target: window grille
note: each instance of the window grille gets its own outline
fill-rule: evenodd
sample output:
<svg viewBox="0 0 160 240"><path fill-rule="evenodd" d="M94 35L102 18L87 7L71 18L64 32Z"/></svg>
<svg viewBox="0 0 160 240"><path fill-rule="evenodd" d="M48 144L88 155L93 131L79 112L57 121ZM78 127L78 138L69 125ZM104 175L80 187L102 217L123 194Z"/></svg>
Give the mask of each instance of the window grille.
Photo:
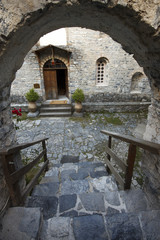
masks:
<svg viewBox="0 0 160 240"><path fill-rule="evenodd" d="M106 64L106 60L104 59L99 59L97 62L97 81L96 81L99 86L100 83L100 85L105 83L105 74Z"/></svg>

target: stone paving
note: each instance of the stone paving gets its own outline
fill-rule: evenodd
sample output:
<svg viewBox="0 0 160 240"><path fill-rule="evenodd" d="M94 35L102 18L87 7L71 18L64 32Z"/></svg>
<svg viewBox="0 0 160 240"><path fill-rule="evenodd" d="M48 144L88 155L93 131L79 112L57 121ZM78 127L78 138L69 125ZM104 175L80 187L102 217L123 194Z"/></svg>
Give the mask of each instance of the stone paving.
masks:
<svg viewBox="0 0 160 240"><path fill-rule="evenodd" d="M81 163L69 163L61 164L57 165L47 172L42 180L40 185L36 186L33 192L31 197L29 197L27 202L27 206L42 207L44 208L44 218L47 219L53 216L63 216L67 217L68 216L72 217L84 215L88 215L101 213L106 215L106 211L109 214L117 212L117 213L127 211L121 197L117 191L117 186L115 181L112 176L108 176L104 164L102 163L83 162ZM49 211L50 207L52 210ZM39 200L39 195L41 197Z"/></svg>
<svg viewBox="0 0 160 240"><path fill-rule="evenodd" d="M20 128L17 131L17 137L19 143L38 139L48 137L47 146L47 151L51 166L60 162L62 155L76 155L80 157L80 161L84 160L97 162L101 161L102 162L104 161L105 151L105 145L107 141L108 137L100 133L100 130L105 129L111 131L118 132L123 134L134 135L141 138L145 129L146 119L146 113L112 113L106 113L92 114L88 115L83 118L41 118L34 120L29 120L21 121L15 124ZM126 159L128 145L117 140L113 140L112 146L116 154L117 152L120 158ZM34 147L30 148L23 152L23 156L27 161L40 151L40 146L36 145ZM138 164L138 171L134 175L135 177L133 181L134 186L138 185L137 178L141 179L140 168L140 164ZM113 121L118 119L117 124Z"/></svg>
<svg viewBox="0 0 160 240"><path fill-rule="evenodd" d="M109 176L105 170L105 164L98 162L79 162L77 157L64 156L61 160L61 164L56 164L46 172L39 185L35 187L31 195L27 199L24 207L15 207L8 210L1 223L0 235L0 239L7 240L19 240L23 239L28 240L32 239L47 240L116 240L120 239L127 240L160 240L160 230L159 225L160 211L153 208L148 202L143 190L140 189L124 191L118 191L116 183L113 177ZM66 160L70 158L73 163L69 161Z"/></svg>
<svg viewBox="0 0 160 240"><path fill-rule="evenodd" d="M26 207L37 207L43 209L43 216L44 220L40 237L41 240L85 240L98 239L96 240L119 239L130 240L149 239L145 236L149 235L150 239L158 239L159 235L158 220L160 212L152 210L142 190L138 189L129 191L118 191L116 183L113 177L108 176L103 163L83 162L70 163L58 164L49 170L45 175L40 184L36 186L31 195L26 202ZM148 223L147 218L149 217L152 223L153 233L146 226ZM156 237L154 230L158 231Z"/></svg>

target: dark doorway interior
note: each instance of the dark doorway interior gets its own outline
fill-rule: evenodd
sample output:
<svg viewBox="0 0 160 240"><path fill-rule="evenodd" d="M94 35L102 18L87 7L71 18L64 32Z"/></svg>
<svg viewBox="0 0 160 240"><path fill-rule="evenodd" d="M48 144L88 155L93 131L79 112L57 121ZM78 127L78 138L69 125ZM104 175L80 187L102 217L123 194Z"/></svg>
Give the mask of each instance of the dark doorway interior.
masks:
<svg viewBox="0 0 160 240"><path fill-rule="evenodd" d="M57 72L57 81L58 91L58 95L66 95L66 80L65 82L66 78L66 70L64 69L58 69L56 70Z"/></svg>

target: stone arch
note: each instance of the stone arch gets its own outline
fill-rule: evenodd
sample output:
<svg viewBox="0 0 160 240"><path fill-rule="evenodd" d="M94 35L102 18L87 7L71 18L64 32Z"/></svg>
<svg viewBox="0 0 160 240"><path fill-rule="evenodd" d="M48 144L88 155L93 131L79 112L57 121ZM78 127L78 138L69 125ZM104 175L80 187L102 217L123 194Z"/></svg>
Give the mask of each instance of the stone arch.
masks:
<svg viewBox="0 0 160 240"><path fill-rule="evenodd" d="M159 38L157 38L156 31L151 25L144 21L141 21L143 18L137 10L137 8L131 5L124 5L113 0L114 4L110 4L111 1L104 3L104 1L91 1L87 0L82 2L77 0L73 2L69 1L62 2L61 0L50 3L45 3L42 1L36 2L34 6L30 5L26 8L21 0L20 7L17 9L14 2L9 5L4 3L4 7L8 10L8 14L7 19L2 26L1 50L1 55L2 63L0 67L3 73L4 71L1 87L3 87L8 84L14 79L14 75L16 71L22 65L23 59L26 54L42 35L48 32L62 27L73 26L85 27L88 28L106 33L111 36L114 40L122 44L122 46L128 53L132 53L139 64L143 67L146 74L150 80L153 80L153 85L159 86L160 69L159 64L159 55L157 51L159 42ZM11 63L8 70L5 59L14 55L15 62ZM11 23L9 29L7 23L7 22ZM2 13L2 19L6 17ZM17 17L16 11L20 14ZM150 56L150 52L153 52L152 56ZM19 49L23 49L23 51L19 51ZM155 15L156 13L156 7L155 9Z"/></svg>
<svg viewBox="0 0 160 240"><path fill-rule="evenodd" d="M0 143L1 147L12 145L16 141L15 132L12 121L12 117L10 111L10 92L11 82L14 80L16 71L21 67L24 58L28 52L41 36L51 31L64 27L83 27L103 32L109 35L116 41L121 44L124 50L133 56L140 66L143 67L144 71L151 83L154 98L150 111L148 126L152 129L154 124L152 122L156 119L155 129L159 129L160 119L159 121L160 98L160 52L159 47L160 43L159 22L158 7L159 3L154 1L143 1L138 5L137 1L118 1L112 0L108 1L100 0L84 0L86 1L76 0L73 1L69 0L63 1L59 0L55 1L52 0L48 1L41 0L32 2L28 0L26 1L18 0L20 1L4 1L0 3L1 22L0 23L0 71L1 75L0 82L0 109L1 117L0 119L1 133ZM148 129L148 134L144 135L146 139L160 141L158 131L153 131L153 136ZM152 189L160 195L160 191L154 186ZM1 185L1 192L3 196L5 191ZM10 59L10 65L7 64Z"/></svg>
<svg viewBox="0 0 160 240"><path fill-rule="evenodd" d="M40 64L40 70L42 74L43 72L43 67L46 62L51 59L52 59L52 55L51 55L49 56L48 56L42 60L42 62ZM67 60L65 58L58 56L55 55L55 58L61 60L66 66L68 69L69 64Z"/></svg>
<svg viewBox="0 0 160 240"><path fill-rule="evenodd" d="M104 57L101 57L97 59L96 64L100 61L105 61L103 62L107 63L109 62L108 58Z"/></svg>

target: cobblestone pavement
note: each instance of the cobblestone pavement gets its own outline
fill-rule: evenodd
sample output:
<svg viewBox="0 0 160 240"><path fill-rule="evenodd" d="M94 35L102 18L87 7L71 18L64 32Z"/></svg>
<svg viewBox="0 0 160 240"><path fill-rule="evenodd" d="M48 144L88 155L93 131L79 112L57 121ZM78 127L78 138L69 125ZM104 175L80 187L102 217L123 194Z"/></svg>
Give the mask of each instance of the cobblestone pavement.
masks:
<svg viewBox="0 0 160 240"><path fill-rule="evenodd" d="M141 113L115 113L88 114L83 118L41 118L34 120L28 120L20 121L16 124L19 128L17 131L17 138L19 143L26 142L39 139L41 138L48 137L47 146L47 151L49 160L51 165L59 163L62 155L70 155L79 156L81 161L85 160L99 162L99 161L103 162L105 154L104 151L105 147L108 137L99 132L103 129L129 135L134 135L140 138L142 138L146 123L146 113ZM127 144L124 143L117 140L112 141L112 147L117 154L118 152L119 158L125 159L127 155ZM40 149L41 145L35 145L35 146L23 152L23 158L28 160L34 156ZM139 168L135 174L135 180L134 185L137 185L137 179L141 180L139 174Z"/></svg>

